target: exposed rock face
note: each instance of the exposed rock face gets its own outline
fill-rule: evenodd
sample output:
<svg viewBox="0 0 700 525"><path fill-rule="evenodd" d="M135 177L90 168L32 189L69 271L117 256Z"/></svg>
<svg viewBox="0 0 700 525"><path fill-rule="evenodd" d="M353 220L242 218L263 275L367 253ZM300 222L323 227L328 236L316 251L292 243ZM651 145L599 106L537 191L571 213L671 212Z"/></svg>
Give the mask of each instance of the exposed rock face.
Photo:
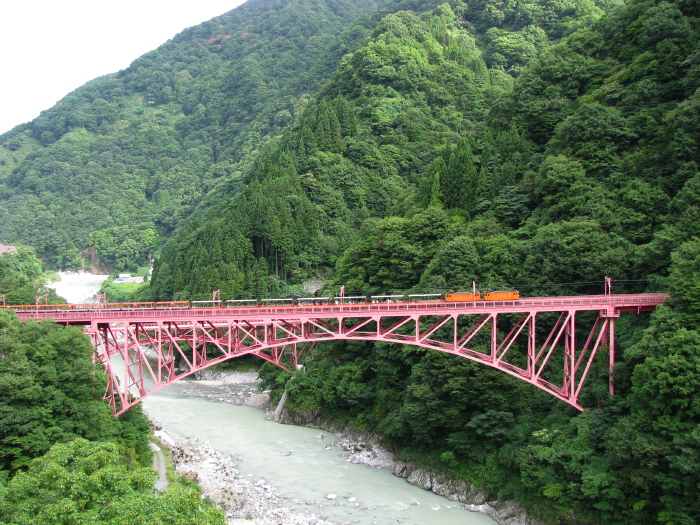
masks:
<svg viewBox="0 0 700 525"><path fill-rule="evenodd" d="M281 423L299 426L319 428L323 428L328 431L336 434L340 429L329 423L317 412L302 412L290 411L285 409L280 412L278 421Z"/></svg>
<svg viewBox="0 0 700 525"><path fill-rule="evenodd" d="M544 525L539 519L528 516L523 506L516 501L507 501L489 500L488 496L472 485L463 480L453 480L442 475L430 472L410 464L397 461L392 470L394 474L405 479L410 483L454 501L459 501L465 504L468 510L485 514L489 516L501 525Z"/></svg>
<svg viewBox="0 0 700 525"><path fill-rule="evenodd" d="M93 246L85 249L78 253L78 256L84 260L89 266L83 271L96 275L108 275L113 273L114 271L109 265L102 262L99 258L97 251Z"/></svg>
<svg viewBox="0 0 700 525"><path fill-rule="evenodd" d="M432 473L409 463L405 463L400 461L396 461L393 466L392 471L396 476L404 478L410 483L435 493L451 500L473 505L482 505L488 500L488 496L484 494L475 487L462 480L452 480L440 474Z"/></svg>
<svg viewBox="0 0 700 525"><path fill-rule="evenodd" d="M354 463L362 463L375 468L389 468L395 476L404 478L407 482L451 500L463 503L466 509L488 515L501 525L543 525L543 521L527 516L523 506L517 502L492 500L476 487L463 480L455 480L438 473L431 472L412 464L396 460L393 455L381 447L379 437L375 435L367 435L355 430L331 424L324 420L319 413L309 412L297 412L284 409L279 415L279 422L283 423L324 429L339 436L342 440L330 444L348 451L350 460Z"/></svg>

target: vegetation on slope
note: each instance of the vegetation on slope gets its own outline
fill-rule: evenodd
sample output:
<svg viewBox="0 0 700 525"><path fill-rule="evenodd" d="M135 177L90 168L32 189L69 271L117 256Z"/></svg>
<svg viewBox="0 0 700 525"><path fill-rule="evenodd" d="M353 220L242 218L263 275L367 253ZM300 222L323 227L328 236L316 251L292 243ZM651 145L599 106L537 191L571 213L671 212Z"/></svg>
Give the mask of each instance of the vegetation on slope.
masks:
<svg viewBox="0 0 700 525"><path fill-rule="evenodd" d="M284 293L285 287L264 277L273 274L293 284L316 274L333 273L336 261L353 242L377 219L414 213L431 204L431 191L439 199L449 196L446 206L454 210L451 221L467 219L490 206L483 199L495 199L508 229L529 214L527 198L515 184L527 167L531 146L516 128L486 130L484 119L497 99L511 90L514 79L500 67L488 69L467 17L473 14L466 5L458 4L453 11L447 4L425 12L400 11L384 16L376 25L368 42L343 58L335 74L287 133L259 154L245 175L246 185L228 202L210 211L210 220L189 224L166 248L154 271L151 297L205 297L219 285L228 297ZM436 157L444 158L454 173L442 174L443 190L420 179L434 177ZM470 136L482 136L478 161L467 151ZM548 44L545 29L541 30L538 52ZM465 161L481 165L458 172ZM525 29L512 26L512 35L520 35ZM543 8L550 18L557 14Z"/></svg>
<svg viewBox="0 0 700 525"><path fill-rule="evenodd" d="M151 467L151 453L148 442L150 425L138 406L118 418L114 417L109 406L102 398L108 380L102 367L93 362L93 346L80 327L64 327L47 320L39 323L31 320L23 323L10 311L0 309L0 523L26 524L83 523L143 524L157 522L211 524L224 522L223 514L202 500L197 486L179 487L159 495L154 488L156 474ZM22 248L16 254L0 254L0 294L13 301L19 298L32 305L34 296L42 292L41 263L30 251Z"/></svg>
<svg viewBox="0 0 700 525"><path fill-rule="evenodd" d="M241 172L259 149L295 118L318 83L334 69L332 57L323 54L344 26L374 6L374 2L254 0L209 22L187 29L156 50L136 59L128 69L93 81L71 93L37 119L0 137L0 242L32 245L48 265L60 269L81 267L87 247L97 248L100 260L118 270L134 268L159 246L159 236L167 236L205 200L217 200L211 193L222 184L225 193L238 185ZM313 65L323 56L327 65L315 69L316 78L307 76ZM362 37L362 25L357 26L356 37Z"/></svg>
<svg viewBox="0 0 700 525"><path fill-rule="evenodd" d="M0 296L4 297L5 304L12 305L35 304L36 297L47 295L46 299L52 304L65 303L63 299L57 296L54 290L46 286L47 282L41 263L37 258L33 249L26 246L18 245L14 253L4 253L0 255Z"/></svg>
<svg viewBox="0 0 700 525"><path fill-rule="evenodd" d="M588 409L583 415L505 376L455 357L386 344L343 343L318 347L294 381L266 365L266 384L280 391L287 385L291 405L379 433L407 457L479 484L498 498L514 497L553 522L580 519L595 523L694 523L698 517L696 467L698 410L693 401L697 388L696 305L698 147L697 80L698 11L692 2L634 2L618 9L589 28L575 32L559 45L538 49L538 57L525 67L489 65L465 24L464 11L443 6L424 14L405 12L384 16L365 45L343 59L336 74L307 108L291 132L257 158L240 193L201 224L193 224L164 252L151 289L155 296L205 294L208 286L233 282L221 273L222 264L234 264L238 285L225 291L250 295L285 291L265 276L272 272L293 282L320 269L329 272L333 285L356 291L460 289L474 280L487 287L518 286L525 294L568 294L592 290L566 283L591 283L612 275L619 291L641 290L651 282L677 293L673 305L660 310L647 330L642 319L622 319L618 324L617 396L608 399L605 365L594 368L581 401Z"/></svg>
<svg viewBox="0 0 700 525"><path fill-rule="evenodd" d="M645 331L643 319L622 319L618 325L617 395L610 400L605 392L606 370L593 370L582 401L588 410L580 415L509 378L454 357L387 344L344 343L317 347L305 370L288 383L267 365L267 384L278 389L286 384L292 405L376 432L407 457L479 484L499 498L515 497L554 523L578 519L593 523L696 523L698 515L697 443L697 342L696 317L698 136L696 53L700 31L695 3L638 1L616 10L589 29L580 30L519 71L511 93L500 97L481 122L449 140L427 166L412 197L406 193L391 217L365 220L360 235L339 258L333 283L362 291L465 288L473 280L488 286L516 285L528 294L585 292L562 283L592 282L610 274L616 279L660 283L675 294L672 305L661 308ZM398 82L395 76L384 84L394 89Z"/></svg>
<svg viewBox="0 0 700 525"><path fill-rule="evenodd" d="M192 484L180 489L158 493L152 488L157 474L149 467L130 468L125 465L117 447L113 444L77 439L68 443L59 443L53 446L48 453L32 462L28 470L15 476L6 487L0 485L0 522L21 525L72 523L94 523L114 525L146 525L156 523L170 523L174 525L220 525L226 522L222 513L201 497L198 487Z"/></svg>
<svg viewBox="0 0 700 525"><path fill-rule="evenodd" d="M263 87L276 83L268 69L259 74L249 61L245 78L222 76L235 84L232 93L263 102L253 107L256 116L245 122L248 105L230 108L230 119L218 110L226 100L209 95L203 84L189 107L185 98L174 105L145 64L124 74L151 79L140 85L146 103L140 117L155 138L152 144L167 144L166 151L154 148L152 177L142 188L162 217L139 212L139 220L95 228L92 243L122 265L133 240L135 261L153 247L150 234L166 235L195 210L195 202L179 197L180 187L228 197L217 207L206 203L175 233L156 263L147 298L208 298L215 288L222 296L288 295L305 279L315 274L329 279L328 291L344 285L348 292L462 289L475 279L482 287L516 286L527 295L596 292L589 285L611 275L618 291L644 290L649 283L675 293L672 305L659 309L648 327L643 317L618 320L616 397L607 397L607 367L596 363L581 400L588 410L582 415L529 387L459 358L395 345L350 343L319 346L291 383L288 375L265 366L266 383L278 393L287 385L290 405L379 433L406 456L483 486L494 497L519 499L552 522L689 524L698 521L699 7L691 0L634 0L615 7L612 3L488 0L442 4L385 4L384 11L347 27L346 32L303 64L327 80L313 98L308 91L273 92L267 100ZM22 178L25 167L9 170L2 187L12 211L20 186L43 183L41 178ZM234 40L206 40L209 56L220 56ZM212 38L214 26L193 29L190 34L203 46L206 39ZM72 141L87 148L75 129L54 143L66 147ZM272 100L284 100L285 93L297 93L286 108L268 112ZM238 123L255 134L262 129L268 136L244 142ZM191 160L181 155L208 150L209 136L218 149ZM27 168L34 166L27 149L15 148ZM260 90L245 92L251 78ZM12 137L28 137L28 130L17 130ZM218 177L213 168L230 161ZM288 87L309 77L294 76ZM165 124L154 127L156 111Z"/></svg>

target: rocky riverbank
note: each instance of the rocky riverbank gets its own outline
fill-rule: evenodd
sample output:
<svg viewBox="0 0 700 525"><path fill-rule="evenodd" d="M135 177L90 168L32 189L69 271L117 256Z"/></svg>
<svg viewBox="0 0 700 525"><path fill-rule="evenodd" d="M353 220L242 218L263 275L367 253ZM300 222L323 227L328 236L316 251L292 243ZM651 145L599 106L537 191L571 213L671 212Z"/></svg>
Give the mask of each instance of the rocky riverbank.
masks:
<svg viewBox="0 0 700 525"><path fill-rule="evenodd" d="M177 442L164 431L158 422L152 421L153 433L163 445L170 450L175 470L198 483L204 496L210 499L225 512L228 525L338 525L324 518L322 511L325 502L291 500L278 492L272 485L261 479L245 479L239 474L235 458L224 455L205 442L200 442L195 435ZM209 387L204 390L184 389L185 395L200 395L216 401L265 409L269 406L269 393L260 393L257 387L258 380L256 372L225 372L208 370L197 373L193 382L200 386Z"/></svg>
<svg viewBox="0 0 700 525"><path fill-rule="evenodd" d="M224 456L206 443L199 443L195 437L176 443L159 429L154 434L171 450L176 470L187 473L201 485L204 494L225 510L230 525L242 523L264 525L282 523L286 525L330 525L323 513L323 508L339 497L330 488L325 501L296 501L281 495L265 480L241 479L233 458ZM521 506L515 502L494 501L463 481L456 481L397 460L391 453L381 447L377 436L368 436L346 428L332 428L316 414L304 414L281 410L278 414L280 422L294 425L321 428L336 435L339 439L327 445L326 451L335 446L347 452L347 461L366 465L372 468L385 468L412 484L462 504L463 509L488 515L501 525L542 525L539 521L528 517ZM207 387L205 393L200 390L190 393L221 402L244 405L267 410L269 419L273 417L274 407L269 406L269 393L259 393L257 386L258 381L256 372L232 372L203 371L196 376L195 381L198 385ZM326 436L320 433L319 439Z"/></svg>
<svg viewBox="0 0 700 525"><path fill-rule="evenodd" d="M413 464L397 460L394 455L382 448L378 436L368 435L346 428L337 428L330 425L317 414L293 412L282 410L278 419L281 423L318 428L324 428L342 439L331 444L349 452L347 461L364 464L370 467L391 469L393 474L404 479L409 483L451 500L461 502L464 509L487 515L501 525L545 525L540 520L528 516L523 506L515 501L504 501L494 500L463 480L454 480L440 474L428 471Z"/></svg>
<svg viewBox="0 0 700 525"><path fill-rule="evenodd" d="M308 501L295 501L283 496L264 480L245 479L240 476L235 461L230 457L226 457L206 443L201 443L194 437L176 442L156 424L155 436L170 450L176 471L195 481L200 485L203 495L211 500L224 511L229 525L336 525L322 515L323 503Z"/></svg>
<svg viewBox="0 0 700 525"><path fill-rule="evenodd" d="M259 379L256 372L245 372L239 371L231 372L212 370L204 370L194 374L194 380L198 385L211 387L211 392L205 397L218 402L224 402L237 405L244 405L263 410L268 409L270 401L269 392L260 392L258 388Z"/></svg>

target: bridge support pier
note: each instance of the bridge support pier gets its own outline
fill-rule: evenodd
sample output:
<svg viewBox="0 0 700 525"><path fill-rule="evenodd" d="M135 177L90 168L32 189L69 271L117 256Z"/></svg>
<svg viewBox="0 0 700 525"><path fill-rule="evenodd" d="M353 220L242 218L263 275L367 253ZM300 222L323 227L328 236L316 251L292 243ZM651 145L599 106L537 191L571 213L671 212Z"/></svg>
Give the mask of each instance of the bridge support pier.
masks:
<svg viewBox="0 0 700 525"><path fill-rule="evenodd" d="M302 356L312 348L313 344L290 340L280 341L265 328L253 327L247 322L222 324L198 321L193 323L185 322L123 322L109 323L95 322L88 331L92 338L97 360L105 366L109 379L105 394L114 411L115 415L119 415L145 397L169 384L220 362L245 355L255 355L282 368L295 367L301 362ZM263 343L268 340L273 341L274 347ZM253 344L245 345L253 334Z"/></svg>

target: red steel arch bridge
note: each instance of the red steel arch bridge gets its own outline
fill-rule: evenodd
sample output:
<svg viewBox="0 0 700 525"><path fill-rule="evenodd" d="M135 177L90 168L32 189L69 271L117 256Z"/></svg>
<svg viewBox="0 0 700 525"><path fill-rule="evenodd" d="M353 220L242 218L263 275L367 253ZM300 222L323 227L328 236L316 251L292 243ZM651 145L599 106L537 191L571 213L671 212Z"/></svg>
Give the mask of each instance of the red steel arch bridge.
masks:
<svg viewBox="0 0 700 525"><path fill-rule="evenodd" d="M287 369L301 364L304 354L318 342L344 340L381 341L421 347L459 356L494 368L531 384L580 410L579 395L596 356L605 353L610 380L610 394L614 394L613 369L615 358L615 320L624 312L638 313L653 310L669 298L665 293L557 297L534 297L508 301L338 304L242 308L200 308L102 309L96 304L93 309L16 311L21 320L48 318L65 325L83 325L94 343L96 360L104 365L109 378L105 395L117 416L144 398L173 382L220 362L245 355L254 355Z"/></svg>

